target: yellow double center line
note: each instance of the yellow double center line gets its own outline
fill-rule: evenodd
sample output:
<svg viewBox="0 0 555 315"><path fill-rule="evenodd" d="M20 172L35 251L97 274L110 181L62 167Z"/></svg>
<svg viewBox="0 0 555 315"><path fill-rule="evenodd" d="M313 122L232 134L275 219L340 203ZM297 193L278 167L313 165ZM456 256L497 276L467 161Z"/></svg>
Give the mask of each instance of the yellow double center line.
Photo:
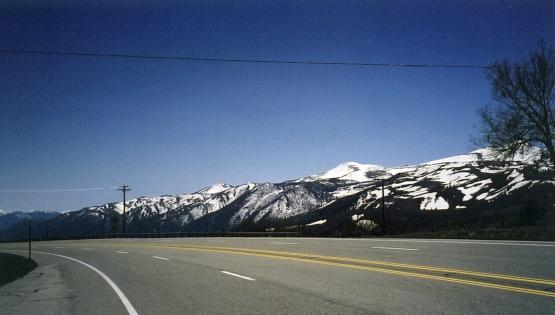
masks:
<svg viewBox="0 0 555 315"><path fill-rule="evenodd" d="M247 248L225 247L194 245L179 245L159 244L145 245L122 243L101 244L95 243L99 245L118 246L126 246L173 249L223 253L269 258L332 266L344 268L412 277L490 288L514 292L537 295L555 298L555 292L529 287L546 286L555 287L555 280L544 279L489 273L429 266L397 263L373 260L302 253L294 252L260 250ZM512 285L501 284L493 282L510 282ZM479 278L480 281L471 279L461 279L465 277L470 278ZM523 286L516 286L511 283L517 283Z"/></svg>

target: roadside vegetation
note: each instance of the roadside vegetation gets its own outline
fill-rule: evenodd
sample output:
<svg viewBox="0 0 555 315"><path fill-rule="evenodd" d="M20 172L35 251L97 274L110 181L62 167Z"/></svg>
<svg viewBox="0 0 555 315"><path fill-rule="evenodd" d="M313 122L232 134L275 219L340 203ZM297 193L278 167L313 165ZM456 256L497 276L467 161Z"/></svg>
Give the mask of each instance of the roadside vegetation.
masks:
<svg viewBox="0 0 555 315"><path fill-rule="evenodd" d="M21 278L37 267L38 265L35 261L19 255L4 253L0 253L0 287L6 284Z"/></svg>

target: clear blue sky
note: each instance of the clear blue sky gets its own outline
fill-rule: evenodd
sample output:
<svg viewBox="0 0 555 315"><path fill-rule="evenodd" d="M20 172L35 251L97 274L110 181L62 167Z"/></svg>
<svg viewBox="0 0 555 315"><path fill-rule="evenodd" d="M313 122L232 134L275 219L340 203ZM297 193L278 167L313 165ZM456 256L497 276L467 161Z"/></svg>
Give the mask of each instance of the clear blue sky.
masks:
<svg viewBox="0 0 555 315"><path fill-rule="evenodd" d="M126 183L133 188L130 197L191 192L214 183L277 182L323 171L347 160L395 167L468 152L472 148L469 139L477 122L476 109L490 102L489 87L481 69L416 69L167 61L85 57L0 54L0 189L44 189L86 187L110 187ZM22 1L3 1L0 6L0 49L24 49L156 55L179 55L203 57L398 63L468 64L487 65L497 59L522 60L542 37L554 43L554 1L295 1L193 1L185 4L178 1ZM34 193L0 193L0 210L71 210L121 199L116 190L80 192Z"/></svg>

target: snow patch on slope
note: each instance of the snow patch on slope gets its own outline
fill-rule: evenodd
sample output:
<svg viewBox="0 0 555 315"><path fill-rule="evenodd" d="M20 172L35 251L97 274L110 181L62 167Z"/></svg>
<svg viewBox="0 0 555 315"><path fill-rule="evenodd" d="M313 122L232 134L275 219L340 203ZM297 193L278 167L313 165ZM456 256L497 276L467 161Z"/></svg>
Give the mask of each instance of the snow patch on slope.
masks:
<svg viewBox="0 0 555 315"><path fill-rule="evenodd" d="M307 224L307 226L309 226L320 225L326 223L327 221L327 219L322 219L324 220L320 220Z"/></svg>
<svg viewBox="0 0 555 315"><path fill-rule="evenodd" d="M305 181L312 181L323 180L336 179L348 181L363 182L369 181L373 178L378 174L385 172L385 168L381 166L369 164L363 164L355 162L345 162L323 173L302 178L298 180L298 182Z"/></svg>
<svg viewBox="0 0 555 315"><path fill-rule="evenodd" d="M443 163L467 163L481 161L491 161L495 160L496 156L495 151L491 148L482 148L465 155L459 155L442 159L434 160L422 164L429 165ZM530 147L524 151L516 154L510 161L527 162L531 162L535 160L539 157L540 153L540 149L535 147Z"/></svg>
<svg viewBox="0 0 555 315"><path fill-rule="evenodd" d="M218 183L211 186L201 190L198 192L205 194L216 194L226 190L230 188L232 186L222 183Z"/></svg>
<svg viewBox="0 0 555 315"><path fill-rule="evenodd" d="M492 180L488 178L488 179L477 181L468 185L466 187L465 186L456 188L464 194L463 201L468 201L472 199L476 193L492 183Z"/></svg>
<svg viewBox="0 0 555 315"><path fill-rule="evenodd" d="M421 210L444 210L449 209L449 203L442 197L437 197L436 199L436 193L431 193L421 202L420 207Z"/></svg>

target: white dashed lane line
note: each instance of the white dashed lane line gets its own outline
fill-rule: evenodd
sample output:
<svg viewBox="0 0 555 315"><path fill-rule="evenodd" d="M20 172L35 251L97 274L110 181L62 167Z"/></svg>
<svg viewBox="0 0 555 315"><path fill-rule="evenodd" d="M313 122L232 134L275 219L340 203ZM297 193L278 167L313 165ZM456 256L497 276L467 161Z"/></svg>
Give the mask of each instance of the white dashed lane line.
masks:
<svg viewBox="0 0 555 315"><path fill-rule="evenodd" d="M117 253L126 254L129 252L125 251L118 250L114 252L116 252Z"/></svg>
<svg viewBox="0 0 555 315"><path fill-rule="evenodd" d="M229 275L240 278L246 280L253 281L257 280L249 277L248 277L233 273L226 271L220 271L221 273Z"/></svg>
<svg viewBox="0 0 555 315"><path fill-rule="evenodd" d="M154 258L162 260L169 260L169 258L162 257L158 256L151 256Z"/></svg>
<svg viewBox="0 0 555 315"><path fill-rule="evenodd" d="M394 250L398 250L413 251L417 251L420 249L410 248L406 248L390 247L370 247L374 249L379 249Z"/></svg>

